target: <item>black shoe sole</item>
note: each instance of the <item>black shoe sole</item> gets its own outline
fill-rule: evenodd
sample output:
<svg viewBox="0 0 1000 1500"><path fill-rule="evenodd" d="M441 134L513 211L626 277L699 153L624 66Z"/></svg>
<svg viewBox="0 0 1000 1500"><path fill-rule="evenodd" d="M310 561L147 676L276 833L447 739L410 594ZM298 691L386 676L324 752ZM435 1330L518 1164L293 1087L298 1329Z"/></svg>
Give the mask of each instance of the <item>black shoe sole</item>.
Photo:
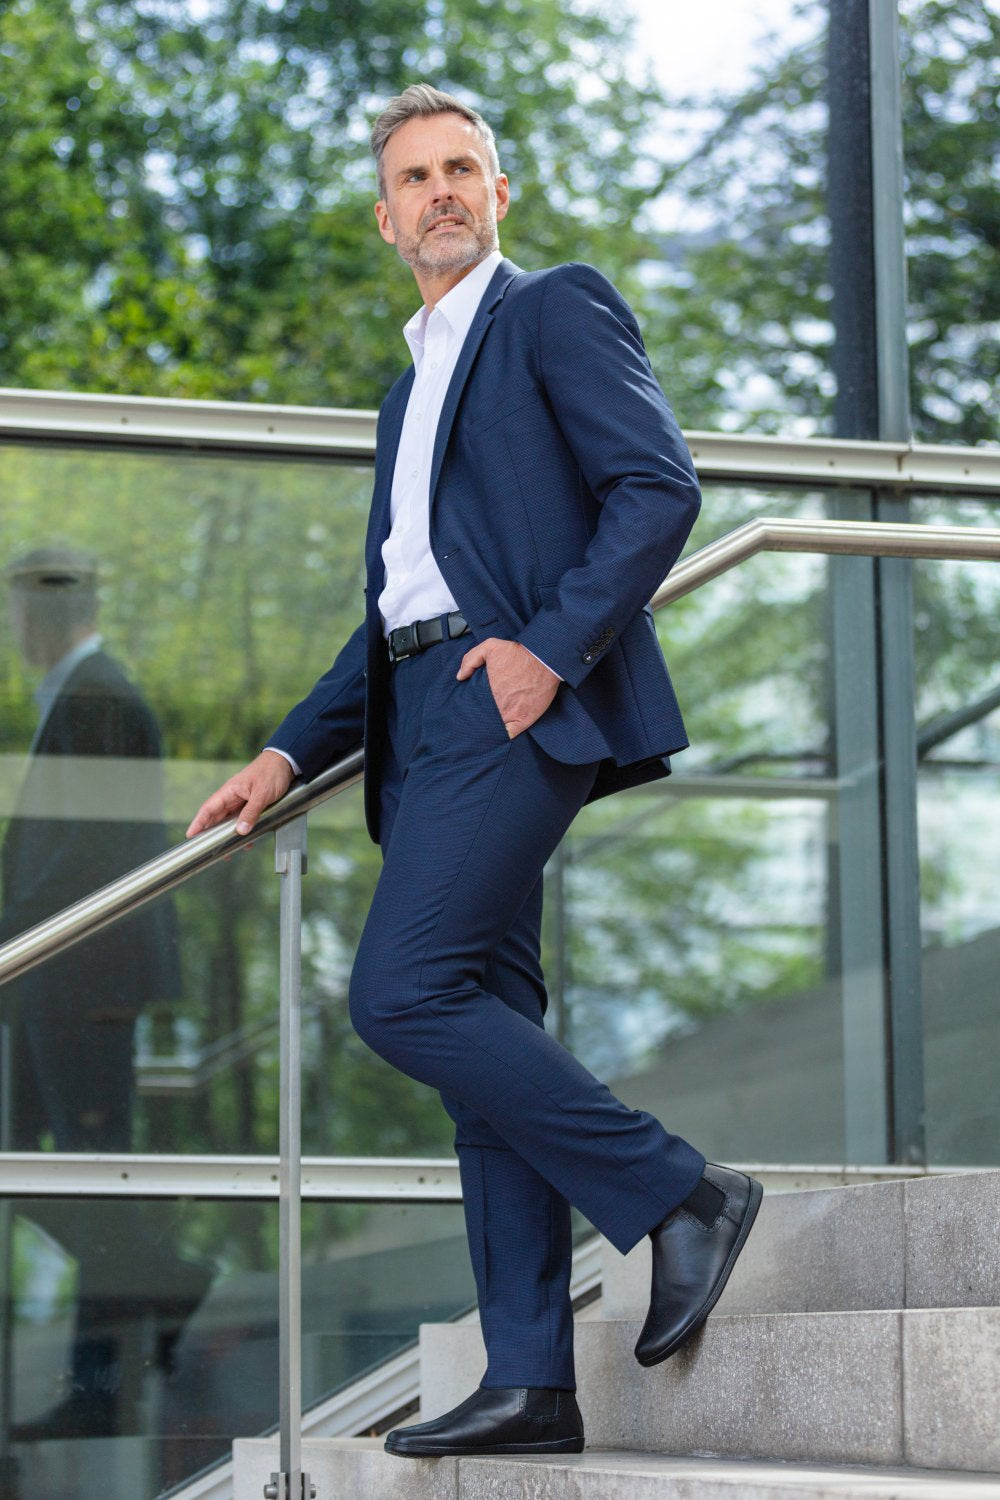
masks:
<svg viewBox="0 0 1000 1500"><path fill-rule="evenodd" d="M429 1443L417 1449L399 1448L385 1443L385 1451L394 1456L414 1458L453 1456L482 1456L512 1454L550 1454L583 1452L584 1446L584 1437L525 1443L496 1444L476 1446L456 1446L445 1443L437 1444Z"/></svg>
<svg viewBox="0 0 1000 1500"><path fill-rule="evenodd" d="M636 1352L635 1356L640 1365L649 1368L661 1363L678 1351L689 1338L700 1329L720 1298L757 1215L763 1195L763 1186L751 1177L751 1188L749 1200L740 1229L729 1256L709 1296L690 1323L662 1350L651 1356L643 1356Z"/></svg>

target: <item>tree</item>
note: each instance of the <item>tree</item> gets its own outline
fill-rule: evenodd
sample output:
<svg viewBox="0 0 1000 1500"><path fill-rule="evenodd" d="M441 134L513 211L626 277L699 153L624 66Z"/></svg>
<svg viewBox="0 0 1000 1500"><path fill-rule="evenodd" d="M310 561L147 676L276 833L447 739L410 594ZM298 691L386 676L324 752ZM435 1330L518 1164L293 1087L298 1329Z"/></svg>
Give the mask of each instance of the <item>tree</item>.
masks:
<svg viewBox="0 0 1000 1500"><path fill-rule="evenodd" d="M785 47L759 64L749 86L737 94L671 100L673 110L714 108L717 123L670 175L671 193L714 221L711 229L670 258L672 269L649 326L654 361L670 380L690 426L756 431L830 431L833 395L825 191L826 119L825 4L807 0L797 10L815 23L808 41ZM910 319L911 403L916 438L970 444L997 440L1000 360L995 332L1000 306L1000 111L990 74L1000 45L1000 14L977 0L909 0L902 8L903 132Z"/></svg>
<svg viewBox="0 0 1000 1500"><path fill-rule="evenodd" d="M649 174L632 146L655 94L628 81L623 62L624 27L582 5L536 0L523 10L472 0L387 0L375 7L354 2L330 10L324 1L217 0L206 18L181 0L76 0L61 47L73 63L50 71L44 56L59 0L22 0L7 19L11 88L8 136L17 148L3 171L29 186L37 178L36 163L62 157L85 184L88 231L42 358L38 315L30 307L0 369L2 383L357 406L377 404L406 357L399 331L414 303L409 272L374 237L367 125L379 101L424 75L478 104L494 124L518 200L505 247L528 266L569 258L594 259L628 286L649 243L637 225ZM33 235L54 260L57 252L44 198L33 202ZM29 70L44 78L43 103L22 109L18 84ZM25 269L34 284L46 281L50 261L44 252ZM12 262L22 258L26 241L15 223L7 250ZM72 201L76 181L65 175L60 189ZM68 111L75 132L63 142Z"/></svg>

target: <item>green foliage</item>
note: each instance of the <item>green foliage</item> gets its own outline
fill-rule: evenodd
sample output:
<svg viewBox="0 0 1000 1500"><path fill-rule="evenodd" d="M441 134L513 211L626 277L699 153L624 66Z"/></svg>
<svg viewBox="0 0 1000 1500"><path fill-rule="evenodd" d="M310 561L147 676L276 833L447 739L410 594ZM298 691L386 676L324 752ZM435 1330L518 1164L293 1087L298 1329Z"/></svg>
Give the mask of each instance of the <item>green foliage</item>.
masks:
<svg viewBox="0 0 1000 1500"><path fill-rule="evenodd" d="M399 332L415 301L409 271L374 236L367 126L380 101L418 77L431 78L479 105L495 126L515 194L504 249L526 267L579 258L597 262L641 307L652 359L686 425L767 431L828 429L833 397L825 192L825 4L803 0L799 10L815 22L805 43L773 40L740 93L666 100L625 71L626 22L580 1L382 0L376 5L308 0L219 0L196 13L185 0L18 0L0 15L5 98L0 125L0 384L352 406L377 405L406 357ZM913 414L918 437L972 443L997 439L998 200L998 109L989 71L1000 44L1000 15L976 0L907 0L902 15ZM717 121L683 158L666 165L644 146L688 110L709 107ZM658 243L645 210L665 186L703 229Z"/></svg>
<svg viewBox="0 0 1000 1500"><path fill-rule="evenodd" d="M834 392L830 363L832 341L824 164L828 147L825 54L827 6L819 0L803 0L797 12L812 23L811 36L792 47L773 37L748 87L735 95L699 95L671 102L673 109L713 107L716 124L669 178L672 194L713 227L677 255L649 322L650 352L689 426L765 432L830 430ZM973 444L1000 440L997 398L1000 358L995 332L1000 310L1000 122L993 72L1000 43L1000 13L976 0L910 0L901 9L903 131L910 324L911 404L915 437L924 441Z"/></svg>
<svg viewBox="0 0 1000 1500"><path fill-rule="evenodd" d="M152 7L132 0L20 0L0 23L10 85L0 195L23 209L7 218L5 250L20 283L7 286L18 313L0 350L0 384L360 406L377 405L405 356L399 330L415 301L410 272L374 236L367 123L378 101L423 76L478 102L494 124L515 186L516 209L505 247L528 266L572 258L594 260L627 284L649 243L634 226L646 193L633 144L653 95L624 76L622 26L584 7L547 0L501 7L479 0L384 0L376 6L308 0L272 7L260 0L219 0L205 20L175 0Z"/></svg>

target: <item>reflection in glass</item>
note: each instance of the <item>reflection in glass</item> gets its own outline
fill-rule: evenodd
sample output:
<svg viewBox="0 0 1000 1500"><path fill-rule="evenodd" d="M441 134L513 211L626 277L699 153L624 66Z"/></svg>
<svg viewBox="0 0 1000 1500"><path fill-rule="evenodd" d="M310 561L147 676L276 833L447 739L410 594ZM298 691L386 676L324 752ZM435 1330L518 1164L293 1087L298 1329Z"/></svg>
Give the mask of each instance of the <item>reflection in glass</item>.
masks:
<svg viewBox="0 0 1000 1500"><path fill-rule="evenodd" d="M879 901L867 901L870 882L878 880L878 794L873 682L874 614L861 608L871 583L865 560L766 554L658 612L657 626L683 705L692 742L667 782L583 810L550 873L547 964L555 980L561 1031L586 1062L607 1074L629 1103L651 1110L720 1160L854 1160L856 1101L883 1060L864 1046L870 1032L884 1029ZM847 498L709 487L696 541L702 544L756 514L841 514ZM864 904L872 913L860 941L856 911ZM866 828L875 832L875 848L857 845ZM884 1136L858 1158L876 1161ZM562 921L554 905L561 890L566 901Z"/></svg>
<svg viewBox="0 0 1000 1500"><path fill-rule="evenodd" d="M80 1269L74 1255L40 1228L38 1201L6 1203L13 1225L12 1318L8 1330L11 1377L12 1456L20 1492L72 1500L148 1500L228 1456L233 1438L269 1431L277 1419L277 1209L274 1204L197 1202L143 1203L140 1209L161 1247L160 1260L146 1260L126 1274L101 1204L85 1200L57 1200L46 1206L57 1217L91 1223L101 1245L104 1274L101 1309L104 1331L121 1350L121 1378L114 1420L105 1430L58 1437L41 1429L52 1387L65 1372L73 1341L72 1312ZM310 1406L416 1340L420 1322L446 1320L468 1309L475 1297L460 1205L305 1204L303 1216L304 1399ZM158 1330L144 1299L165 1258L211 1267L212 1286L172 1342L168 1364L158 1359ZM163 1298L181 1293L181 1283L165 1279L158 1286Z"/></svg>
<svg viewBox="0 0 1000 1500"><path fill-rule="evenodd" d="M915 652L917 675L918 817L920 852L925 1086L929 1161L952 1164L994 1164L1000 1156L1000 1114L995 1065L1000 1029L996 976L1000 965L1000 919L997 902L1000 869L995 832L1000 818L1000 672L997 665L996 624L1000 608L1000 568L994 563L948 563L915 565ZM914 502L915 518L930 523L996 526L996 507L976 500L952 501L929 497Z"/></svg>
<svg viewBox="0 0 1000 1500"><path fill-rule="evenodd" d="M97 559L79 549L48 545L19 555L5 567L14 639L26 663L43 675L35 692L38 711L23 782L3 836L3 899L0 940L23 931L164 850L160 728L145 698L104 646L98 623ZM7 985L2 994L2 1148L32 1151L48 1146L60 1152L124 1152L132 1149L133 1041L138 1016L145 1004L175 1001L181 990L175 910L166 898ZM37 1422L14 1429L21 1437L103 1435L115 1430L123 1397L123 1349L106 1311L109 1296L130 1298L153 1324L154 1360L166 1367L173 1341L208 1289L210 1271L163 1251L136 1204L102 1203L85 1219L41 1201L35 1220L77 1266L70 1320L74 1329L65 1368Z"/></svg>

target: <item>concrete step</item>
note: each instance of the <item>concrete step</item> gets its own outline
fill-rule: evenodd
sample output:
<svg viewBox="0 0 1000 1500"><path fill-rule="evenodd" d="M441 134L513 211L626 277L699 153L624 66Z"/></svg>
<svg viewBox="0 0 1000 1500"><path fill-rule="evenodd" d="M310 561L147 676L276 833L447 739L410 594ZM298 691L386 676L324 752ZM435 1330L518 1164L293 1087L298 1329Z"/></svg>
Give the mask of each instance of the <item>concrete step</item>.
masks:
<svg viewBox="0 0 1000 1500"><path fill-rule="evenodd" d="M998 1500L1000 1487L991 1476L926 1470L800 1465L597 1451L545 1460L530 1458L449 1458L415 1461L385 1455L380 1439L311 1439L304 1447L304 1464L317 1488L317 1500L507 1500L957 1500ZM238 1440L234 1445L234 1500L262 1500L264 1486L277 1466L277 1446L273 1440Z"/></svg>
<svg viewBox="0 0 1000 1500"><path fill-rule="evenodd" d="M1000 1309L960 1308L713 1316L685 1348L662 1365L644 1371L631 1353L640 1321L583 1321L575 1328L579 1395L590 1443L599 1448L747 1456L786 1461L843 1462L1000 1472ZM486 1363L480 1335L476 1326L426 1325L421 1329L421 1411L427 1420L455 1406L479 1384Z"/></svg>
<svg viewBox="0 0 1000 1500"><path fill-rule="evenodd" d="M717 1309L720 1314L803 1312L1000 1305L1000 1170L765 1195L757 1221ZM602 1301L604 1315L611 1319L644 1317L649 1300L650 1246L647 1238L626 1258L604 1242Z"/></svg>

